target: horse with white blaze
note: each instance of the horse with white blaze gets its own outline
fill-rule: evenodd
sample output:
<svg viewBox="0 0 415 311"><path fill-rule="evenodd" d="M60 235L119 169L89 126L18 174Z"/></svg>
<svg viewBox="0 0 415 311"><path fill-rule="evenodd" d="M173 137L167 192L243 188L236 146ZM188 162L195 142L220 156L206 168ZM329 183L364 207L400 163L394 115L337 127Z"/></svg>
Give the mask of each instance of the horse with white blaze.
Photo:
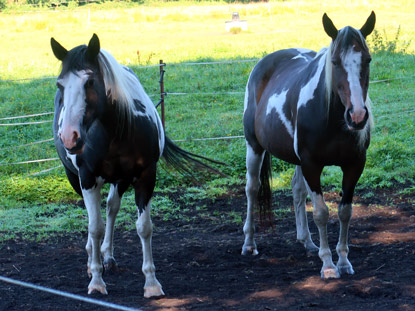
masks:
<svg viewBox="0 0 415 311"><path fill-rule="evenodd" d="M370 142L370 130L373 124L368 93L371 57L366 42L366 37L373 31L375 23L375 15L373 11L361 29L356 29L349 26L338 30L326 14L322 15L324 30L332 40L328 48L321 49L318 53L305 49L290 49L280 50L266 56L257 63L250 75L246 88L243 120L247 151L246 155L247 179L246 189L247 201L247 217L244 226L245 241L242 250L242 254L258 254L257 248L254 238L254 208L259 206L262 214L267 213L271 210L271 192L269 183L270 169L270 154L280 159L296 165L292 186L296 221L297 239L303 243L307 252L318 254L322 261L321 275L322 279L337 278L342 274L353 274L354 270L348 259L348 236L349 224L352 214L352 200L356 184L365 166L366 152ZM320 182L320 176L324 167L331 165L339 166L343 173L341 201L338 208L338 215L340 222L340 232L337 246L338 262L334 265L328 242L327 227L329 212L324 200ZM315 246L311 238L305 208L307 194L311 197L314 221L319 231L320 247Z"/></svg>
<svg viewBox="0 0 415 311"><path fill-rule="evenodd" d="M179 171L191 174L197 169L205 169L220 173L200 160L206 160L214 163L218 162L184 151L166 137L160 118L155 107L132 70L119 64L112 55L101 49L98 37L94 34L88 44L76 47L68 51L52 37L51 46L54 54L62 63L62 69L57 81L57 90L55 98L55 112L53 125L55 145L71 185L83 197L88 213L88 240L86 246L88 257L87 270L91 280L88 287L88 294L96 291L107 295L106 285L102 278L103 266L107 269L114 268L116 264L113 254L114 223L121 204L121 197L131 184L135 192L135 201L138 210L137 231L142 244L143 258L142 270L145 277L144 296L149 297L165 295L156 277L151 245L152 233L152 224L150 216L150 202L156 182L157 163L160 157ZM111 183L107 204L107 220L105 225L100 213L101 205L101 189L104 183Z"/></svg>

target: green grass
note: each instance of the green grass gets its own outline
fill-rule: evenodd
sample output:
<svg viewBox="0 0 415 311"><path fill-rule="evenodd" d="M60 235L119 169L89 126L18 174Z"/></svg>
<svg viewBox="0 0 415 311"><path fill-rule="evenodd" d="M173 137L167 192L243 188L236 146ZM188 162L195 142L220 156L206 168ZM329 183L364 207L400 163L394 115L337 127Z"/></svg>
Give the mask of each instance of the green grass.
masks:
<svg viewBox="0 0 415 311"><path fill-rule="evenodd" d="M349 24L360 28L373 8L378 16L378 34L368 41L374 51L371 69L371 80L404 78L387 82L370 84L370 92L376 124L373 134L366 167L358 186L368 188L387 187L396 182L413 184L415 177L415 102L413 94L415 87L415 65L414 46L408 43L415 35L411 2L402 0L391 3L387 1L372 1L367 5L332 3L286 1L245 5L236 4L232 5L186 2L132 6L117 8L90 6L80 11L68 10L58 12L44 11L33 13L9 12L0 14L0 35L4 38L0 52L0 118L53 111L53 99L56 88L54 79L5 81L11 79L53 77L59 72L59 64L50 50L49 42L51 35L68 48L87 42L94 31L98 34L103 48L109 50L122 63L128 65L136 72L145 88L155 103L159 98L158 68L139 68L144 65L157 63L162 58L166 63L165 88L168 93L190 93L186 95L167 95L166 100L166 130L170 138L177 139L236 136L243 134L242 118L245 84L255 62L192 66L179 64L185 62L227 60L243 60L261 57L277 49L288 47L303 47L318 49L330 43L321 26L321 14L326 10L339 28ZM58 166L59 160L41 163L12 165L0 165L0 231L5 238L15 234L44 236L53 231L82 231L86 229L85 213L74 202L77 198L60 168L34 176L32 174ZM192 203L191 198L215 198L225 193L231 187L244 184L245 166L245 139L178 142L180 146L187 150L226 162L230 165L222 170L231 177L227 179L212 177L203 187L192 188L189 198L182 197L180 201ZM35 125L15 126L0 126L0 164L57 157L53 142L21 146L52 137L52 123ZM161 168L157 186L158 193L153 202L155 216L166 219L173 219L180 216L178 203L170 200L164 191L173 191L184 184L192 185L191 181ZM289 188L293 167L274 158L274 189ZM127 192L118 224L126 228L134 227L136 213L132 194ZM233 35L225 32L224 23L235 9L248 23L248 31ZM325 187L341 188L341 173L338 168L326 168L322 181ZM14 120L0 120L4 123L51 120L50 115ZM406 191L414 191L409 185Z"/></svg>

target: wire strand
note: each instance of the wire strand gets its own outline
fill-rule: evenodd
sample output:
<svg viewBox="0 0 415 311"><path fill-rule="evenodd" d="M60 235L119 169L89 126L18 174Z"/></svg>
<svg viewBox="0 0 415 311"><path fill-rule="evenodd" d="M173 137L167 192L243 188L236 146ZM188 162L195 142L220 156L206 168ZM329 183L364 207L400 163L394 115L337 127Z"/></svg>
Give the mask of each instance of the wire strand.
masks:
<svg viewBox="0 0 415 311"><path fill-rule="evenodd" d="M97 305L104 307L109 308L116 310L127 311L142 311L141 309L133 308L106 302L70 293L41 286L13 279L6 277L0 276L0 280L4 282L24 287L32 289L41 291L75 300Z"/></svg>

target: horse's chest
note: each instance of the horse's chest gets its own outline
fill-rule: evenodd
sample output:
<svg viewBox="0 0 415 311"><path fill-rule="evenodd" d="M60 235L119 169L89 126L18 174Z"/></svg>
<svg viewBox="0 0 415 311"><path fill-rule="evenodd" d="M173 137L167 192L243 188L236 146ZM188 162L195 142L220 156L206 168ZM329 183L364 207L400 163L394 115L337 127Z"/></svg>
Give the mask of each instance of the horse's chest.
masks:
<svg viewBox="0 0 415 311"><path fill-rule="evenodd" d="M97 166L97 170L95 174L100 176L109 181L118 181L138 177L148 164L149 159L139 152L133 151L128 152L109 152L107 156L103 160L101 164Z"/></svg>
<svg viewBox="0 0 415 311"><path fill-rule="evenodd" d="M333 132L335 133L327 133L323 135L311 137L312 136L307 135L302 139L298 139L298 149L301 158L305 157L309 157L313 159L313 162L317 162L324 165L337 165L341 166L348 163L351 163L361 158L364 153L358 146L354 136Z"/></svg>

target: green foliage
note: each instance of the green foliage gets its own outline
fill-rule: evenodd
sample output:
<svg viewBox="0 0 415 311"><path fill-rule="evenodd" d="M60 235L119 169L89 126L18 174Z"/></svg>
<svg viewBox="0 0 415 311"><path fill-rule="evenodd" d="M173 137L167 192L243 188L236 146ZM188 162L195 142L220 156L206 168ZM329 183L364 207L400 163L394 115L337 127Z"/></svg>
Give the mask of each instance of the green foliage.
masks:
<svg viewBox="0 0 415 311"><path fill-rule="evenodd" d="M16 203L12 205L18 204L34 202L40 203L59 202L79 199L79 195L74 192L65 176L45 176L42 178L20 177L12 177L4 179L0 182L0 192L2 195L2 200L7 200L9 207L12 202ZM2 207L7 208L7 205Z"/></svg>
<svg viewBox="0 0 415 311"><path fill-rule="evenodd" d="M411 44L411 41L402 40L401 35L401 26L399 25L397 29L393 39L389 39L385 29L381 32L375 28L368 41L374 53L390 53L388 54L400 53L405 54Z"/></svg>
<svg viewBox="0 0 415 311"><path fill-rule="evenodd" d="M239 27L233 27L230 29L230 33L235 34L233 35L238 34L242 32L242 29Z"/></svg>
<svg viewBox="0 0 415 311"><path fill-rule="evenodd" d="M39 205L23 205L19 207L4 209L0 208L0 240L16 238L17 236L32 239L42 240L48 238L51 234L56 235L56 233L73 232L85 232L88 223L86 210L77 206L61 204L43 204Z"/></svg>
<svg viewBox="0 0 415 311"><path fill-rule="evenodd" d="M0 0L0 11L1 11L6 8L7 4L6 0Z"/></svg>

